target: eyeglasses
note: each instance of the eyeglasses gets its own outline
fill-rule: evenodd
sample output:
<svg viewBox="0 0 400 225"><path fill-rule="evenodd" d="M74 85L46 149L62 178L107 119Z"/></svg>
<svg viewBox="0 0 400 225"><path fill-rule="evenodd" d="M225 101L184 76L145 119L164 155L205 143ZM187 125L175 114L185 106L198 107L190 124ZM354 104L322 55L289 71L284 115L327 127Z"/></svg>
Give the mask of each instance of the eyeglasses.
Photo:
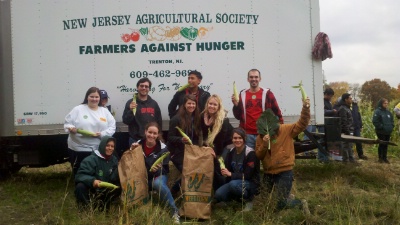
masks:
<svg viewBox="0 0 400 225"><path fill-rule="evenodd" d="M146 89L150 87L147 85L139 85L140 88L146 88Z"/></svg>

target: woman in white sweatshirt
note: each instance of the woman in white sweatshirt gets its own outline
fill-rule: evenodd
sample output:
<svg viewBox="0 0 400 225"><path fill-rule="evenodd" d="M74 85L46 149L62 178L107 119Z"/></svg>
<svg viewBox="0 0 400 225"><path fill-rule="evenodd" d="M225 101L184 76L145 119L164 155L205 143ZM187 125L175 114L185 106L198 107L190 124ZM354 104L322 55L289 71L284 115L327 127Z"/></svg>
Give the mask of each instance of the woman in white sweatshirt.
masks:
<svg viewBox="0 0 400 225"><path fill-rule="evenodd" d="M64 128L66 132L69 132L68 145L69 159L75 176L82 160L86 157L90 155L92 151L98 148L100 141L103 136L111 136L115 133L116 123L114 118L107 108L99 107L100 101L100 90L96 87L92 87L87 90L83 103L73 108L67 115L65 118ZM84 135L77 133L78 128L95 133L92 135Z"/></svg>

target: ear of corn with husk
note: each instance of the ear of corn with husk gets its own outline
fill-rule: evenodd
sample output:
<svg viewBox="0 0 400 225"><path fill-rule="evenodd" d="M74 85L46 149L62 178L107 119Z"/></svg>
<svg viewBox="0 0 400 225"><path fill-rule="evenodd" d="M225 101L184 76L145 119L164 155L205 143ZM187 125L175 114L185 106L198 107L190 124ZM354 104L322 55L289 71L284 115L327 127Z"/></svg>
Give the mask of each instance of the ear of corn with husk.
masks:
<svg viewBox="0 0 400 225"><path fill-rule="evenodd" d="M93 132L82 129L79 129L78 127L77 132L77 133L81 134L85 136L92 136L96 134Z"/></svg>
<svg viewBox="0 0 400 225"><path fill-rule="evenodd" d="M237 90L237 88L234 80L233 85L233 91L234 97L236 101L239 101L239 94Z"/></svg>
<svg viewBox="0 0 400 225"><path fill-rule="evenodd" d="M136 92L133 96L133 98L132 102L136 103L137 98L137 94ZM136 111L137 107L136 107L132 109L133 113L134 116L136 113Z"/></svg>
<svg viewBox="0 0 400 225"><path fill-rule="evenodd" d="M178 92L182 91L189 87L191 85L188 83L180 87L177 91Z"/></svg>
<svg viewBox="0 0 400 225"><path fill-rule="evenodd" d="M223 169L227 168L226 167L224 163L224 161L222 157L219 157L218 160L220 164L220 168Z"/></svg>
<svg viewBox="0 0 400 225"><path fill-rule="evenodd" d="M117 186L111 183L107 182L101 181L98 186L101 188L116 189L120 187L118 186Z"/></svg>
<svg viewBox="0 0 400 225"><path fill-rule="evenodd" d="M301 80L298 86L292 86L292 88L299 88L299 91L300 89L302 95L302 99L305 101L307 99L307 95L303 87L302 82Z"/></svg>
<svg viewBox="0 0 400 225"><path fill-rule="evenodd" d="M162 163L162 162L170 153L171 152L166 152L164 153L154 162L149 171L152 171L158 164Z"/></svg>
<svg viewBox="0 0 400 225"><path fill-rule="evenodd" d="M190 138L186 135L182 129L177 126L176 127L176 128L179 132L184 138L188 139L189 144L192 145L193 145L193 144Z"/></svg>

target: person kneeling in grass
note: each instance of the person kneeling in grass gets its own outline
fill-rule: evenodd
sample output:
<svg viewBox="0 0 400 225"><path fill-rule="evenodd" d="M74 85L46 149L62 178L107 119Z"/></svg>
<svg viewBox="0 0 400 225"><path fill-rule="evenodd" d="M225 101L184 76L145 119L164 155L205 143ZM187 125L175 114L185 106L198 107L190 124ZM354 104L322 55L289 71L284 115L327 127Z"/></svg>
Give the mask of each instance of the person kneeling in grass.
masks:
<svg viewBox="0 0 400 225"><path fill-rule="evenodd" d="M307 214L309 213L307 203L305 200L301 201L298 199L289 198L292 187L293 177L293 169L295 158L295 153L294 149L293 138L302 132L308 125L310 118L310 101L308 97L303 103L301 115L298 121L292 124L279 124L278 120L275 122L267 121L269 127L273 127L273 130L269 130L269 134L263 135L258 135L256 139L256 156L262 161L264 172L264 179L268 192L271 192L274 187L278 199L277 210L281 210L287 208L304 205L303 209ZM264 112L269 113L273 116L272 112ZM266 118L271 118L268 114Z"/></svg>
<svg viewBox="0 0 400 225"><path fill-rule="evenodd" d="M118 158L113 154L116 142L115 138L109 136L105 136L100 140L99 149L94 151L91 155L87 157L82 161L75 178L75 194L78 205L78 207L87 207L92 202L94 203L93 208L99 207L99 211L105 207L109 208L109 203L120 196L120 189L109 189L100 187L100 182L107 182L115 185L119 185L118 166Z"/></svg>
<svg viewBox="0 0 400 225"><path fill-rule="evenodd" d="M173 219L175 224L180 224L180 217L173 197L167 185L167 176L169 172L169 163L170 157L168 156L163 159L158 165L152 166L160 157L169 152L166 145L159 140L161 136L161 130L159 125L155 122L149 122L145 127L145 137L138 142L133 143L131 149L135 149L140 146L142 148L145 162L146 168L148 172L148 183L149 191L156 191L161 199L169 208Z"/></svg>
<svg viewBox="0 0 400 225"><path fill-rule="evenodd" d="M254 150L246 145L246 132L241 128L235 128L233 131L232 140L234 148L229 149L225 157L223 157L224 163L226 167L221 169L221 174L226 177L226 183L216 190L214 198L214 203L225 202L232 200L245 200L246 205L243 211L250 211L253 206L252 202L254 195L258 193L259 187L259 167L260 169L259 161L256 156Z"/></svg>

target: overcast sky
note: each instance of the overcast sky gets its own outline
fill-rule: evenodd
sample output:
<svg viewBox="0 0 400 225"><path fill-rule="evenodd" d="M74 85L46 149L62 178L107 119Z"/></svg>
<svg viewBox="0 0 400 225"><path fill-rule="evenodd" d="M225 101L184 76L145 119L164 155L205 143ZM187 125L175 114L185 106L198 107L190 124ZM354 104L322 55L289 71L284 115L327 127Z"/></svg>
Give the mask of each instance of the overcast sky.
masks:
<svg viewBox="0 0 400 225"><path fill-rule="evenodd" d="M400 83L400 0L320 0L320 24L321 32L325 33L329 36L332 48L333 58L324 60L322 65L327 82L344 81L362 84L367 81L377 78L388 82L390 86L395 87Z"/></svg>

